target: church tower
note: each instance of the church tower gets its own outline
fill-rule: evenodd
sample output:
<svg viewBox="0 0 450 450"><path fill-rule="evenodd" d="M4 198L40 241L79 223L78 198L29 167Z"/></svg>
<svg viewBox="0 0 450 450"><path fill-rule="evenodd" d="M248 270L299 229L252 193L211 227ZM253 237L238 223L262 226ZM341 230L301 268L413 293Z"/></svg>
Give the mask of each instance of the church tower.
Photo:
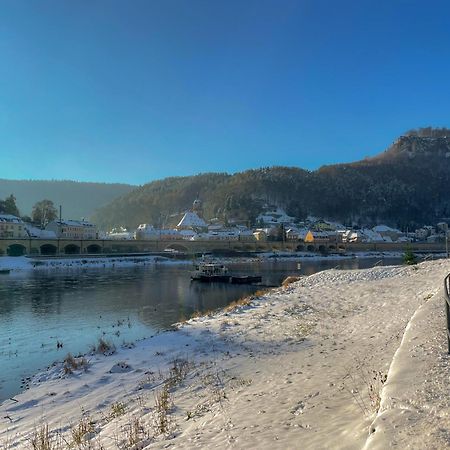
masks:
<svg viewBox="0 0 450 450"><path fill-rule="evenodd" d="M197 197L194 201L193 204L192 211L197 214L198 217L203 218L203 208L201 200Z"/></svg>

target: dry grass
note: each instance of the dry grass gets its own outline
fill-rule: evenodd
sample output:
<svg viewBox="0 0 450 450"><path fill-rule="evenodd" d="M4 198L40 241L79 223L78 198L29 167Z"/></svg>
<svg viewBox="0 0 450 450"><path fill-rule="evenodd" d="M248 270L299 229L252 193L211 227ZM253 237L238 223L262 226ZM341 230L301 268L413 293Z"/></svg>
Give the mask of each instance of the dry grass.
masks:
<svg viewBox="0 0 450 450"><path fill-rule="evenodd" d="M188 360L182 359L175 359L172 364L169 370L169 376L166 381L165 385L169 388L173 387L182 382L186 377L189 372L193 366Z"/></svg>
<svg viewBox="0 0 450 450"><path fill-rule="evenodd" d="M34 430L34 432L30 440L31 448L34 450L56 450L61 448L60 444L57 441L53 436L52 438L47 422L38 428Z"/></svg>
<svg viewBox="0 0 450 450"><path fill-rule="evenodd" d="M134 448L146 438L147 434L145 428L142 423L139 417L133 417L129 424L126 426L125 431L126 438L125 443L125 448L128 449Z"/></svg>
<svg viewBox="0 0 450 450"><path fill-rule="evenodd" d="M63 369L65 374L69 374L73 373L74 370L77 370L84 369L86 372L90 363L85 359L87 358L81 357L77 358L73 357L71 353L68 353L64 360Z"/></svg>
<svg viewBox="0 0 450 450"><path fill-rule="evenodd" d="M72 441L74 445L79 446L83 445L90 436L90 434L94 432L94 424L88 415L87 417L82 417L78 424L74 427L71 430Z"/></svg>
<svg viewBox="0 0 450 450"><path fill-rule="evenodd" d="M258 290L250 297L261 297L269 293L270 291L270 289L260 289L262 290Z"/></svg>
<svg viewBox="0 0 450 450"><path fill-rule="evenodd" d="M115 352L115 346L102 338L99 338L97 346L94 349L95 352L105 354L111 354Z"/></svg>
<svg viewBox="0 0 450 450"><path fill-rule="evenodd" d="M111 405L111 415L110 413L111 418L114 418L119 417L125 414L126 411L126 407L124 403L122 402L116 402Z"/></svg>
<svg viewBox="0 0 450 450"><path fill-rule="evenodd" d="M224 311L229 312L230 312L240 307L246 306L250 304L252 300L252 296L246 296L248 297L243 297L228 304L224 309Z"/></svg>
<svg viewBox="0 0 450 450"><path fill-rule="evenodd" d="M283 281L281 285L283 287L285 287L292 283L299 281L301 278L301 276L287 276Z"/></svg>
<svg viewBox="0 0 450 450"><path fill-rule="evenodd" d="M172 431L174 427L174 423L170 415L170 409L172 408L173 402L170 394L168 390L169 389L167 385L164 385L163 389L155 394L155 406L153 420L153 425L154 431L156 435L167 435Z"/></svg>

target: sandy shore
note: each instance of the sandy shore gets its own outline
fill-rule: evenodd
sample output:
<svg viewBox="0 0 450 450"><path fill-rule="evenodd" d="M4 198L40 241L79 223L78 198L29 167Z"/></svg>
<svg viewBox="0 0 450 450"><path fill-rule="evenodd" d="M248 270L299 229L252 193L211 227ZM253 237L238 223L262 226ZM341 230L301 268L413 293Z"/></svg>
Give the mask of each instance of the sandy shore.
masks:
<svg viewBox="0 0 450 450"><path fill-rule="evenodd" d="M446 351L442 289L443 279L450 270L449 261L439 260L412 267L383 267L354 271L329 270L304 278L298 282L254 297L250 304L189 321L178 329L138 343L132 348L121 348L111 355L95 354L86 356L87 367L65 369L61 363L36 376L29 390L0 406L0 442L4 448L32 448L32 442L47 425L54 448L127 449L157 448L322 449L447 448L450 444L449 361Z"/></svg>

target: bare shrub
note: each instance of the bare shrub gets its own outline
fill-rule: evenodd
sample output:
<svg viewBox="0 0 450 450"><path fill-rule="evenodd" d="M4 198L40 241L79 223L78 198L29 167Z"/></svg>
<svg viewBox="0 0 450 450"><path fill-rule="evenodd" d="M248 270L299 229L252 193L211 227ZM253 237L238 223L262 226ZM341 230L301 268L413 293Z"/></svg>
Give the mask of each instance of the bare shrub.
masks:
<svg viewBox="0 0 450 450"><path fill-rule="evenodd" d="M374 411L378 411L380 407L381 397L381 392L385 383L387 379L387 374L381 371L372 371L372 378L368 384L367 388L371 405Z"/></svg>
<svg viewBox="0 0 450 450"><path fill-rule="evenodd" d="M362 411L364 415L368 416L379 411L380 406L382 389L387 379L387 374L381 371L370 371L364 370L362 363L358 362L357 371L350 371L343 377L343 389L347 390L352 396L355 402ZM358 389L358 386L364 386L363 390Z"/></svg>

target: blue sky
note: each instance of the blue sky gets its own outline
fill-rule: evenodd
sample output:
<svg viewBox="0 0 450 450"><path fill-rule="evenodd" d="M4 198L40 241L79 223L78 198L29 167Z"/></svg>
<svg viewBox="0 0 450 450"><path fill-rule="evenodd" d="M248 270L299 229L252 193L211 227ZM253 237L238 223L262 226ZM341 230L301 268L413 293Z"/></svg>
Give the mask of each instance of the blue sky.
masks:
<svg viewBox="0 0 450 450"><path fill-rule="evenodd" d="M401 133L416 126L450 126L448 107L450 100L450 28L447 21L450 7L446 2L429 1L239 0L135 0L131 1L99 0L0 0L0 178L23 179L66 179L141 184L158 178L212 171L234 172L263 166L286 165L314 169L324 164L356 160L381 152Z"/></svg>

